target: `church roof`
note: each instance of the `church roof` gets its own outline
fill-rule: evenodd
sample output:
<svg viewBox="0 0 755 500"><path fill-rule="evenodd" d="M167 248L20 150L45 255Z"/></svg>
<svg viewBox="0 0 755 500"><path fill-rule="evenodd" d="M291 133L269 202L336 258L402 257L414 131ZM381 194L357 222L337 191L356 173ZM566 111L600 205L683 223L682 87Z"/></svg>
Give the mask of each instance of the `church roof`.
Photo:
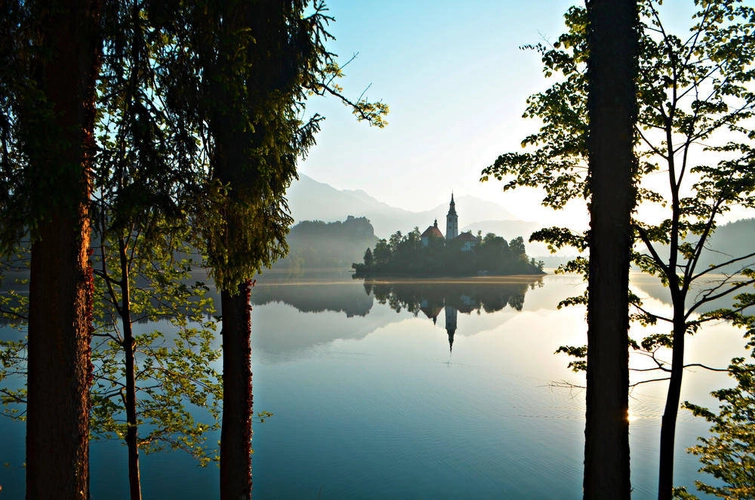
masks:
<svg viewBox="0 0 755 500"><path fill-rule="evenodd" d="M421 311L430 319L436 320L437 317L442 309L442 307L437 305L433 307L431 306L421 307Z"/></svg>
<svg viewBox="0 0 755 500"><path fill-rule="evenodd" d="M430 226L422 233L421 238L425 238L425 237L429 238L432 237L443 238L443 236L437 225L433 225L435 226Z"/></svg>
<svg viewBox="0 0 755 500"><path fill-rule="evenodd" d="M471 233L471 231L466 232L462 233L458 236L457 236L456 240L464 242L465 241L472 241L477 242L478 238Z"/></svg>

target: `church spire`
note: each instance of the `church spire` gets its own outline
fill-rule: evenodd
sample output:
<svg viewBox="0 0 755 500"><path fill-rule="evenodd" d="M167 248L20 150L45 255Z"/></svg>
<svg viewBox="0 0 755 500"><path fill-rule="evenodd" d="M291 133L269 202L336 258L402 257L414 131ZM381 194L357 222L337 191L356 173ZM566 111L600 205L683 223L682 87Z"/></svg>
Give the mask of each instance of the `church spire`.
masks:
<svg viewBox="0 0 755 500"><path fill-rule="evenodd" d="M452 194L451 199L447 216L446 237L447 240L452 240L458 236L458 217L455 208L455 204L453 195L453 191Z"/></svg>

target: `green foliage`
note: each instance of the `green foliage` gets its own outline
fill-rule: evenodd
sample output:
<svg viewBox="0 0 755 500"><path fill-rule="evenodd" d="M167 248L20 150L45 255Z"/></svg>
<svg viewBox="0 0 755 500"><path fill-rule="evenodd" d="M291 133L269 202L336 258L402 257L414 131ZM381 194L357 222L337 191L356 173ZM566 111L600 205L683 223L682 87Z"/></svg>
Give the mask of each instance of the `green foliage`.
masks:
<svg viewBox="0 0 755 500"><path fill-rule="evenodd" d="M640 164L635 177L639 203L667 210L665 219L644 220L635 212L633 223L638 243L631 256L634 264L670 287L676 317L683 317L687 323L684 332L696 330L703 322L715 319L710 313L693 322L689 314L713 301L740 292L755 283L746 266L755 261L753 249L742 249L742 254L730 256L709 251L708 244L719 217L733 207L755 207L755 171L752 167L753 150L750 144L755 135L748 125L755 111L755 95L750 88L755 74L755 39L750 35L755 27L755 9L737 0L726 2L699 2L689 34L677 37L663 26L657 0L642 0L641 5L641 46L638 91L639 110L635 151ZM585 8L572 6L565 15L567 30L552 46L539 45L526 47L540 54L546 76L556 80L550 88L529 98L524 117L542 120L540 130L522 141L525 152L504 154L482 172L482 181L494 178L503 181L505 190L521 187L536 187L544 190L543 204L557 209L578 198L590 199L590 181L587 169L585 135L587 130L586 31L587 21ZM534 233L531 239L546 242L553 251L568 246L586 250L590 233L578 234L567 228L548 228ZM655 334L641 344L650 351L673 345L668 334ZM655 324L662 316L643 309L636 297L632 300L640 312L632 317L645 324ZM561 271L587 273L587 260L583 258L561 267ZM654 172L662 168L668 183L665 196L654 180ZM733 267L736 273L716 280L712 274ZM695 286L698 293L695 301L685 309L686 297ZM562 304L584 304L584 297L576 297ZM713 259L715 263L702 269L698 263Z"/></svg>
<svg viewBox="0 0 755 500"><path fill-rule="evenodd" d="M197 227L207 240L207 259L216 285L223 290L235 291L237 284L249 279L287 253L286 235L291 221L284 192L296 176L296 163L312 146L322 118L319 114L304 120L306 99L313 94L337 96L359 116L377 126L383 126L387 106L360 99L355 102L344 97L334 81L344 74L326 44L332 37L326 28L333 19L322 1L293 1L266 4L252 2L220 3L209 2L150 4L149 19L179 50L166 51L160 75L169 89L166 101L167 109L182 121L205 149L212 180L203 189L202 210L198 210Z"/></svg>
<svg viewBox="0 0 755 500"><path fill-rule="evenodd" d="M638 108L634 149L638 167L632 176L639 206L631 218L636 240L631 256L634 265L657 278L668 290L673 311L660 313L646 309L630 291L630 299L637 311L631 318L645 325L670 324L670 332L655 332L632 347L642 350L660 370L671 373L663 424L676 421L684 364L683 336L697 332L706 321L732 320L755 305L752 294L742 294L755 284L755 251L751 248L738 249L738 254L728 255L710 248L710 239L722 217L733 208L755 208L755 179L752 119L755 112L755 92L751 89L755 74L755 8L740 0L714 1L698 0L689 33L674 35L661 23L661 0L642 0L639 4L641 26L637 99ZM543 190L543 205L559 210L578 198L591 202L591 181L587 165L587 16L585 7L571 7L565 16L568 31L549 47L542 44L527 47L540 55L545 75L556 80L551 87L528 98L524 117L540 119L540 130L522 140L523 152L503 154L481 173L483 182L492 178L504 182L504 190L529 186ZM552 251L570 245L582 251L590 244L590 234L580 234L567 228L547 228L533 237L548 244ZM661 449L661 484L670 483L673 473L673 428L664 425ZM730 309L694 316L718 300L736 295L739 304ZM559 351L576 357L568 366L583 370L585 361L581 347L563 347ZM588 274L585 259L561 268ZM673 352L670 368L655 355L666 348ZM565 299L562 304L584 304L586 296Z"/></svg>
<svg viewBox="0 0 755 500"><path fill-rule="evenodd" d="M126 412L128 401L126 389L128 370L126 352L129 347L125 322L136 331L142 325L160 325L158 329L135 335L133 341L137 427L148 432L139 435L138 448L148 454L168 447L185 450L204 465L211 459L204 446L205 434L218 428L222 388L219 375L212 366L220 357L220 349L214 345L216 325L213 317L214 307L205 284L192 280L193 263L189 253L193 250L186 242L191 228L166 225L158 219L144 219L129 232L100 226L101 245L95 257L96 277L95 282L94 343L92 351L95 381L92 391L91 433L94 438L125 438L127 429ZM201 408L205 416L200 422L192 416Z"/></svg>
<svg viewBox="0 0 755 500"><path fill-rule="evenodd" d="M672 246L673 267L688 268L687 281L694 277L694 267L715 225L716 217L736 205L752 208L755 177L751 167L752 150L748 144L751 133L746 125L755 108L755 95L747 88L754 75L755 43L749 35L753 26L753 9L738 2L701 2L689 38L679 38L667 32L661 23L656 1L646 0L642 4L643 25L641 43L639 94L640 106L636 152L642 163L636 178L641 203L668 206L672 209L672 216L657 223L648 223L635 218L636 231L649 251L635 253L635 263L648 272L668 274L669 264L653 253L657 244ZM543 123L539 131L523 140L527 152L504 154L482 172L482 180L494 178L504 181L504 190L522 186L542 188L545 192L544 205L559 209L574 198L590 199L584 138L586 131L586 16L584 8L571 7L565 16L568 31L550 47L541 44L527 47L540 53L546 77L558 76L558 81L547 90L529 97L524 117L541 119ZM584 251L587 237L563 228L551 228L534 234L532 239L546 242L555 250L570 245ZM663 164L670 168L673 198L667 199L643 180ZM693 195L681 196L683 180ZM708 159L706 163L694 164L691 156ZM687 235L696 237L687 241L680 241ZM706 140L704 148L697 145Z"/></svg>
<svg viewBox="0 0 755 500"><path fill-rule="evenodd" d="M0 338L0 407L0 415L21 419L25 418L27 388L25 383L27 362L27 340L25 331L28 317L28 293L23 293L28 287L29 246L17 246L13 254L0 263L0 325L6 330L6 338Z"/></svg>
<svg viewBox="0 0 755 500"><path fill-rule="evenodd" d="M695 415L704 418L712 424L711 431L712 436L707 438L698 438L700 444L687 450L698 456L702 465L701 471L711 475L724 484L710 485L702 481L694 481L698 490L707 494L730 499L743 499L755 497L755 364L745 363L743 357L733 360L728 372L738 382L735 387L718 390L711 393L722 403L717 412L689 403L684 404Z"/></svg>
<svg viewBox="0 0 755 500"><path fill-rule="evenodd" d="M575 372L581 372L586 370L587 346L581 346L577 347L571 346L560 346L555 353L562 353L578 359L568 362L568 368Z"/></svg>
<svg viewBox="0 0 755 500"><path fill-rule="evenodd" d="M136 354L141 361L138 371L137 411L139 427L148 431L139 437L139 449L147 454L167 448L181 449L195 457L201 465L206 465L214 454L208 454L204 444L207 432L217 430L222 390L218 375L210 365L219 359L219 349L213 347L214 333L212 329L186 327L172 328L164 321L161 329L136 336ZM95 384L93 388L92 435L94 439L115 438L125 439L127 426L125 419L123 347L117 340L117 332L109 332L107 339L96 344L93 354L95 369ZM191 415L201 409L207 410L205 419L198 421ZM102 328L96 335L106 335Z"/></svg>
<svg viewBox="0 0 755 500"><path fill-rule="evenodd" d="M26 350L27 340L10 340L0 339L0 404L2 408L0 415L21 419L25 419L25 411L27 390L25 384L21 383L26 378Z"/></svg>
<svg viewBox="0 0 755 500"><path fill-rule="evenodd" d="M133 234L128 241L131 271L129 277L132 319L135 327L159 325L159 329L136 335L139 426L149 430L140 440L140 448L148 453L169 447L185 450L205 465L212 455L205 450L204 439L208 432L218 428L219 403L222 392L218 373L211 367L219 360L219 349L215 345L215 321L212 315L213 305L206 286L192 279L191 248L181 241L189 238L178 233L167 234L165 227ZM123 326L118 310L123 306L119 292L120 266L116 264L112 274L102 272L102 250L114 262L118 262L118 245L111 240L100 246L95 256L95 264L98 268L95 279L94 339L92 357L95 368L91 397L93 402L91 428L92 438L125 437L125 378ZM21 248L14 260L6 262L6 273L18 275L15 284L4 284L0 298L1 310L8 326L20 330L16 338L0 338L0 399L4 415L23 419L25 415L26 393L26 342L23 332L26 326L25 264L29 257ZM154 236L161 232L164 240L160 243ZM191 413L203 414L203 418L196 420Z"/></svg>

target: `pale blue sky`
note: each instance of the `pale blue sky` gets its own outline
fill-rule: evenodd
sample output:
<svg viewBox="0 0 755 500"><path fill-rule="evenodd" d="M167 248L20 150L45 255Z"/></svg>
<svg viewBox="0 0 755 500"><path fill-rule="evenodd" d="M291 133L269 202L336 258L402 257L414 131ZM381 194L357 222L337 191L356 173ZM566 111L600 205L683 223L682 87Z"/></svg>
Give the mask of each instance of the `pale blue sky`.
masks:
<svg viewBox="0 0 755 500"><path fill-rule="evenodd" d="M381 99L392 107L385 130L358 123L336 99L313 98L309 108L326 116L317 143L299 171L339 189L361 189L386 203L419 212L447 202L452 191L457 195L473 195L499 203L522 220L587 227L587 210L577 202L560 213L540 206L541 195L531 189L504 193L500 182L479 183L480 171L504 152L520 150L521 139L537 128L538 122L521 118L527 97L550 86L554 81L544 78L537 53L518 48L523 45L555 41L564 30L563 14L575 0L328 0L331 15L337 19L330 29L336 40L330 44L342 63L358 52L358 57L345 68L346 77L340 82L349 97L355 98L371 84L366 94L371 100ZM665 26L681 36L689 29L693 0L667 0L662 7ZM464 207L456 207L461 216Z"/></svg>
<svg viewBox="0 0 755 500"><path fill-rule="evenodd" d="M359 123L334 99L314 99L310 107L327 116L315 147L299 171L339 189L361 189L390 204L413 210L425 210L449 199L452 188L457 195L471 194L499 202L519 216L532 219L539 200L531 194L502 195L500 183L479 184L479 172L502 152L517 149L526 130L533 130L535 123L521 119L527 95L547 87L537 54L519 49L520 45L556 39L563 30L563 12L574 2L567 0L504 1L498 0L404 0L329 0L330 13L337 19L330 29L337 39L330 45L343 62L358 51L358 58L345 68L346 76L341 82L347 95L356 97L371 83L367 96L390 104L389 126L382 130ZM521 206L524 197L532 201L531 207Z"/></svg>

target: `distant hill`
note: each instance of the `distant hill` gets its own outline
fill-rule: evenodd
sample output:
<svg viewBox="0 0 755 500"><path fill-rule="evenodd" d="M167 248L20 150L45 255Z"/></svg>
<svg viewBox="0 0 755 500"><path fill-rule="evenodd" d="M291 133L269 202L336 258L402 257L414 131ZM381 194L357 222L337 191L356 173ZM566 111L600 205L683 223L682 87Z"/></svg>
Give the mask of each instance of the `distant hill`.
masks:
<svg viewBox="0 0 755 500"><path fill-rule="evenodd" d="M697 270L701 271L706 267L719 264L736 257L755 252L755 219L744 219L724 225L719 226L711 237L705 251L702 253ZM755 256L735 264L725 267L720 271L729 273L735 272L744 266L755 267ZM691 242L696 237L690 237Z"/></svg>
<svg viewBox="0 0 755 500"><path fill-rule="evenodd" d="M300 274L304 269L319 268L337 268L350 269L351 263L362 260L365 250L373 246L378 240L370 223L366 218L349 216L344 221L326 222L318 220L314 221L302 221L294 226L287 237L287 242L289 246L289 253L286 258L279 260L274 264L273 269L286 270L294 274Z"/></svg>
<svg viewBox="0 0 755 500"><path fill-rule="evenodd" d="M347 216L366 217L374 227L375 233L379 238L387 238L398 230L405 234L418 226L422 232L437 219L441 228L445 227L445 217L448 211L448 204L444 203L424 212L414 212L391 206L372 197L360 190L338 190L327 184L316 181L305 175L301 175L299 180L288 189L288 200L292 215L296 221L311 220L320 220L328 222L342 220ZM513 215L500 205L471 196L456 197L456 207L461 223L474 226L475 221L510 221L518 223ZM511 237L522 236L527 239L530 234L517 234Z"/></svg>

